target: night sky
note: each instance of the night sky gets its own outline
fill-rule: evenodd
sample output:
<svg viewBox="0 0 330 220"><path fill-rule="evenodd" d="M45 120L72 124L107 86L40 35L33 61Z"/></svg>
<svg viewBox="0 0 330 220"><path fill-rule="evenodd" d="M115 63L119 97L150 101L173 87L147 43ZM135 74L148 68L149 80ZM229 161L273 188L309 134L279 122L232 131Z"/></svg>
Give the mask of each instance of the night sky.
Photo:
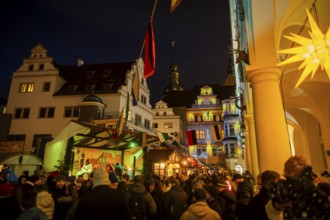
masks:
<svg viewBox="0 0 330 220"><path fill-rule="evenodd" d="M1 2L0 13L0 25L1 29L0 42L0 97L7 98L12 74L22 63L22 59L28 57L32 48L40 42L48 51L48 55L53 57L55 62L61 65L71 65L76 64L78 58L82 58L85 64L100 63L125 62L134 61L139 56L153 6L154 0L27 0L10 0ZM180 82L184 89L190 89L195 85L213 84L217 83L223 84L227 76L228 58L229 60L228 48L231 36L230 31L229 7L227 0L183 0L174 13L170 13L170 0L159 0L153 19L156 47L156 69L154 75L148 78L147 82L151 92L151 103L153 104L161 98L164 90L168 83L168 77L172 60L172 54L174 54L174 63L178 65L180 76ZM176 41L175 47L170 46L172 41Z"/></svg>

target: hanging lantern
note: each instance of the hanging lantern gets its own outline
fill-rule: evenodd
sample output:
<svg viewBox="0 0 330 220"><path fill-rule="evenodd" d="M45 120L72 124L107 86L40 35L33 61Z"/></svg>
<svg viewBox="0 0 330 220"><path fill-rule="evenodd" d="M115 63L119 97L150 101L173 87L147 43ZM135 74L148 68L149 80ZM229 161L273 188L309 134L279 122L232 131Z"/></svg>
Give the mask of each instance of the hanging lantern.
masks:
<svg viewBox="0 0 330 220"><path fill-rule="evenodd" d="M311 15L308 9L305 10L307 14L311 29L309 32L310 38L306 38L302 36L295 34L291 33L291 36L283 36L286 38L300 45L300 46L292 48L281 50L280 49L279 53L289 54L293 54L293 56L289 58L278 64L280 66L300 61L303 61L298 68L298 70L304 69L295 87L297 88L310 74L312 79L313 78L319 66L321 66L321 70L325 70L330 80L330 26L326 34L322 33L317 24Z"/></svg>

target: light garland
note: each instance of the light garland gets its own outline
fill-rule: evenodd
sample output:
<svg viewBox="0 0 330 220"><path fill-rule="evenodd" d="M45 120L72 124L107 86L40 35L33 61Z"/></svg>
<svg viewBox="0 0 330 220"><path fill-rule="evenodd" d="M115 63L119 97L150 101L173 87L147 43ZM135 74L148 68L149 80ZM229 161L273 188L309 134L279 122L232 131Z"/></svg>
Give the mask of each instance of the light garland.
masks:
<svg viewBox="0 0 330 220"><path fill-rule="evenodd" d="M282 66L288 64L300 61L303 61L298 68L298 70L304 69L295 87L297 88L310 74L312 79L313 78L319 66L321 66L321 69L326 71L326 72L330 80L330 26L326 34L323 34L315 21L308 10L307 8L306 10L311 29L309 32L310 38L306 38L302 36L295 34L291 33L292 36L283 36L286 38L300 45L301 46L286 49L278 51L279 53L288 54L294 54L291 57L278 64L278 66Z"/></svg>

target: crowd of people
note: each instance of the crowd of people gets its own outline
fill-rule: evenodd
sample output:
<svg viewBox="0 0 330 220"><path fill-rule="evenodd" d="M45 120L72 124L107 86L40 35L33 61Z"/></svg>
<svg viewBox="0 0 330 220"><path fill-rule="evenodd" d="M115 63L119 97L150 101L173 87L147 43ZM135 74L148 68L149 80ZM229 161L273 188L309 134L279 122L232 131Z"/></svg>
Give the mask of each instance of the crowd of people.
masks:
<svg viewBox="0 0 330 220"><path fill-rule="evenodd" d="M330 175L326 171L319 175L313 173L312 168L302 156L292 156L285 162L283 175L271 170L263 171L255 177L247 170L243 174L218 173L198 175L194 173L188 175L184 173L177 173L169 177L162 177L155 175L137 175L132 178L126 173L116 173L114 169L109 169L105 167L97 167L84 179L83 174L77 177L51 174L47 175L41 171L30 175L26 172L21 175L16 182L10 181L10 167L2 169L0 183L0 201L1 219L36 220L106 219L163 220L193 220L197 219L214 220L255 220L308 219L330 219Z"/></svg>

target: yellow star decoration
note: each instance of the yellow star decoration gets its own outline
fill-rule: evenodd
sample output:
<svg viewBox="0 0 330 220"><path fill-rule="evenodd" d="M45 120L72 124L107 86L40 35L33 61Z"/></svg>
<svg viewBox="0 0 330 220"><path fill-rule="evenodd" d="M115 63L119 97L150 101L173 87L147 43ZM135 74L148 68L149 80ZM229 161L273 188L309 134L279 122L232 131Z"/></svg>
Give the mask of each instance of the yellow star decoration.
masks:
<svg viewBox="0 0 330 220"><path fill-rule="evenodd" d="M296 89L310 74L312 79L313 78L319 66L321 66L321 69L326 71L326 72L330 80L330 26L326 34L322 33L317 24L311 15L308 9L306 9L307 14L311 29L311 31L309 31L310 39L296 34L291 33L292 36L283 36L286 38L300 45L301 46L286 49L278 51L279 53L288 54L294 54L291 57L278 64L277 66L280 66L300 61L303 61L298 68L298 70L304 69L295 87Z"/></svg>

